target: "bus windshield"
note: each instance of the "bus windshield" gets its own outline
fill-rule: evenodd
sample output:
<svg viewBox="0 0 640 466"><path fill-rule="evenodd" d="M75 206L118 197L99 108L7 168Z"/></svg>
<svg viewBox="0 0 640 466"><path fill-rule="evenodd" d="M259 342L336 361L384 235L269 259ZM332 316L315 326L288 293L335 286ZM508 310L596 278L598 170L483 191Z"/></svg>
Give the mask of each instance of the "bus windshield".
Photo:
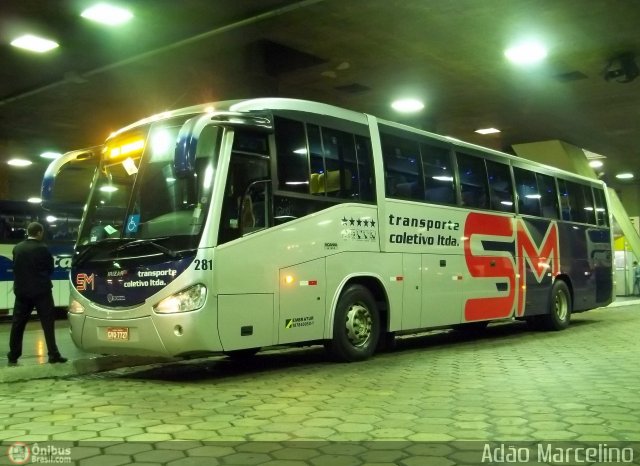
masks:
<svg viewBox="0 0 640 466"><path fill-rule="evenodd" d="M197 144L195 171L177 177L174 168L174 152L178 133L186 118L181 118L157 122L122 133L109 140L103 149L102 160L94 177L92 189L78 241L79 247L108 240L120 240L114 243L125 243L137 240L141 244L155 244L162 243L161 247L173 250L193 249L197 246L211 199L218 142L218 128L212 126L203 131Z"/></svg>

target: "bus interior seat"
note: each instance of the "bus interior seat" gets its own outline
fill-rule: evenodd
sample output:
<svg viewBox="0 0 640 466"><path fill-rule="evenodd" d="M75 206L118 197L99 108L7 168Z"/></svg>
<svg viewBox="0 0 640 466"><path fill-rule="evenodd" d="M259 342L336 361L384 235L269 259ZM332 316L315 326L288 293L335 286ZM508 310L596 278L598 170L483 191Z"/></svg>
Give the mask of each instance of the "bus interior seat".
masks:
<svg viewBox="0 0 640 466"><path fill-rule="evenodd" d="M448 204L455 203L455 193L451 187L447 186L448 187L427 188L425 191L425 196L426 200L433 202L438 203Z"/></svg>
<svg viewBox="0 0 640 466"><path fill-rule="evenodd" d="M321 174L317 173L311 173L310 175L310 179L309 183L310 191L311 194L317 194L321 192L324 192L324 188L320 192L320 178Z"/></svg>
<svg viewBox="0 0 640 466"><path fill-rule="evenodd" d="M310 194L329 193L337 193L341 191L341 179L339 170L330 170L324 173L312 173L310 177ZM345 169L344 171L345 177L345 189L350 192L351 186L351 175L350 171Z"/></svg>
<svg viewBox="0 0 640 466"><path fill-rule="evenodd" d="M396 184L397 194L398 196L406 198L419 198L423 196L417 196L417 189L418 183L415 181L411 182L407 182Z"/></svg>

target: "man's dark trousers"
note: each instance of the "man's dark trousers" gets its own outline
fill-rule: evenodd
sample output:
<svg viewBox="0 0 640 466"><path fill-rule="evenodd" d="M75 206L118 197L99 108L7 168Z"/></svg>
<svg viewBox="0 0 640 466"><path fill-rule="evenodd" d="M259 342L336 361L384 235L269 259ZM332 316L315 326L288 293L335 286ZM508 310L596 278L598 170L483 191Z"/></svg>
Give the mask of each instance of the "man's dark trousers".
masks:
<svg viewBox="0 0 640 466"><path fill-rule="evenodd" d="M53 298L51 292L49 291L34 297L24 296L16 296L13 314L13 323L10 338L10 352L8 356L9 360L17 360L22 354L22 348L24 331L32 311L35 307L40 320L48 350L48 354L49 358L55 358L60 356L55 340L55 311Z"/></svg>

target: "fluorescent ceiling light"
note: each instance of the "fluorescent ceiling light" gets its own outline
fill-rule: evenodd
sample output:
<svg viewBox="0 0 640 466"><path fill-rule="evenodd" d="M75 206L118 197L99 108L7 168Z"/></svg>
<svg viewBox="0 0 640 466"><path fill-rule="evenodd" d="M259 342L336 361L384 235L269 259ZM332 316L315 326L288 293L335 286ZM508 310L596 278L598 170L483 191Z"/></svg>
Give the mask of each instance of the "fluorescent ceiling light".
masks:
<svg viewBox="0 0 640 466"><path fill-rule="evenodd" d="M106 192L109 193L114 192L118 190L117 187L110 185L106 185L102 186L98 189L102 192Z"/></svg>
<svg viewBox="0 0 640 466"><path fill-rule="evenodd" d="M38 197L32 197L28 199L27 202L35 204L38 204L42 202L42 199Z"/></svg>
<svg viewBox="0 0 640 466"><path fill-rule="evenodd" d="M547 55L547 51L544 46L537 42L525 42L509 48L504 52L505 56L512 62L519 65L529 65L537 63L543 60Z"/></svg>
<svg viewBox="0 0 640 466"><path fill-rule="evenodd" d="M57 221L57 217L53 216L54 215L50 215L46 217L46 221L50 223Z"/></svg>
<svg viewBox="0 0 640 466"><path fill-rule="evenodd" d="M492 127L490 128L484 128L475 130L475 132L483 135L496 133L500 133L501 131L498 129Z"/></svg>
<svg viewBox="0 0 640 466"><path fill-rule="evenodd" d="M128 21L134 16L129 10L104 3L100 3L88 8L81 13L81 17L110 26L114 26L119 25Z"/></svg>
<svg viewBox="0 0 640 466"><path fill-rule="evenodd" d="M25 167L30 165L33 163L29 160L23 159L12 159L7 162L7 163L12 166L21 167Z"/></svg>
<svg viewBox="0 0 640 466"><path fill-rule="evenodd" d="M630 179L634 178L634 175L631 173L621 173L614 176L619 179Z"/></svg>
<svg viewBox="0 0 640 466"><path fill-rule="evenodd" d="M589 162L589 166L593 168L599 168L603 166L603 162L599 160L593 160Z"/></svg>
<svg viewBox="0 0 640 466"><path fill-rule="evenodd" d="M399 99L394 101L391 105L392 108L397 111L403 113L411 113L419 111L424 108L424 103L417 99L411 98L407 98L405 99Z"/></svg>
<svg viewBox="0 0 640 466"><path fill-rule="evenodd" d="M11 43L12 46L39 53L43 53L51 50L58 47L60 45L53 41L29 34L27 34L15 39Z"/></svg>
<svg viewBox="0 0 640 466"><path fill-rule="evenodd" d="M61 153L53 152L44 152L40 154L41 159L42 158L49 159L55 159L59 158L62 154Z"/></svg>

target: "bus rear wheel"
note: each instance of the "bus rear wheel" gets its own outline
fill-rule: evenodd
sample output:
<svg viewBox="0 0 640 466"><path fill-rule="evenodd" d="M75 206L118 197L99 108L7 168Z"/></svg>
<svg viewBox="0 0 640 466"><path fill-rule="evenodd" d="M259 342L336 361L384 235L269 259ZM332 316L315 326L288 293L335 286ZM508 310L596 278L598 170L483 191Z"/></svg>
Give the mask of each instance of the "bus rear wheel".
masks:
<svg viewBox="0 0 640 466"><path fill-rule="evenodd" d="M374 354L380 337L380 317L376 302L369 290L361 285L351 285L340 296L335 312L333 330L333 338L325 343L325 348L332 357L340 361L351 362L365 360Z"/></svg>
<svg viewBox="0 0 640 466"><path fill-rule="evenodd" d="M549 309L548 313L544 315L538 316L540 326L545 329L554 331L563 330L569 326L571 317L572 305L571 295L568 287L565 282L561 280L557 280L554 284L551 290Z"/></svg>

